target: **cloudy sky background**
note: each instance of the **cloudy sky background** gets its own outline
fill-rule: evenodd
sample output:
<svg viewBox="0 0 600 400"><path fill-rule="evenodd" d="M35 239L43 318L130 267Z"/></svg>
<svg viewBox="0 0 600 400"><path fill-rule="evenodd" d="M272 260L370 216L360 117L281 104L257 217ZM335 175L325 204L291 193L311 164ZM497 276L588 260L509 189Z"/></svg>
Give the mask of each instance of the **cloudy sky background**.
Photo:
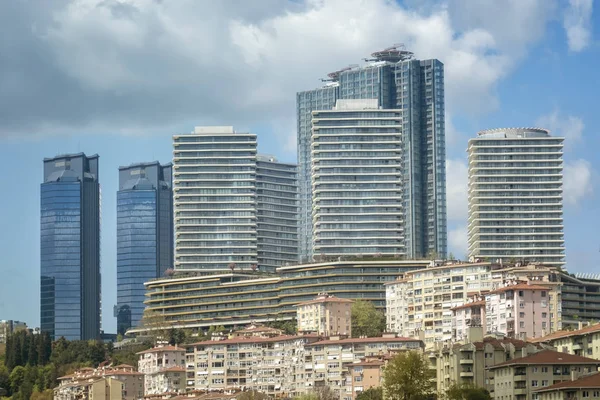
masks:
<svg viewBox="0 0 600 400"><path fill-rule="evenodd" d="M111 309L116 302L116 199L118 166L144 161L171 161L171 134L190 132L195 125L234 125L237 130L249 130L259 135L259 151L276 155L280 160L295 162L295 92L316 87L327 73L350 64L358 64L373 51L402 42L420 58L439 58L445 65L446 80L449 247L456 257L463 258L466 252L467 182L466 148L468 139L482 129L509 126L542 126L566 138L564 190L565 222L568 269L573 272L600 272L599 208L597 196L600 139L595 128L600 124L598 109L599 77L598 13L594 14L593 0L404 0L219 0L13 0L0 2L0 159L2 163L0 206L0 319L20 319L36 327L39 323L39 193L43 158L76 151L100 154L102 197L103 328L108 332L116 331Z"/></svg>

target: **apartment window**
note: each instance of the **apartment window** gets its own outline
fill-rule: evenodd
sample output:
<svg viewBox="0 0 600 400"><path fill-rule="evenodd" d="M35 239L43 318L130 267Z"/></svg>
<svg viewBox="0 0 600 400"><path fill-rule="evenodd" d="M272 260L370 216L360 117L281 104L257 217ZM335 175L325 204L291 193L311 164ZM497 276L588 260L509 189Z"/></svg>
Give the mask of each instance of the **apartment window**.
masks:
<svg viewBox="0 0 600 400"><path fill-rule="evenodd" d="M548 380L542 380L542 385L543 387L548 386Z"/></svg>
<svg viewBox="0 0 600 400"><path fill-rule="evenodd" d="M525 303L524 302L520 302L519 305L520 308L525 308Z"/></svg>
<svg viewBox="0 0 600 400"><path fill-rule="evenodd" d="M519 297L523 297L524 295L524 291L519 291Z"/></svg>
<svg viewBox="0 0 600 400"><path fill-rule="evenodd" d="M547 297L547 292L545 291L541 291L541 297Z"/></svg>
<svg viewBox="0 0 600 400"><path fill-rule="evenodd" d="M600 397L600 391L593 391L593 397L598 398L596 397Z"/></svg>
<svg viewBox="0 0 600 400"><path fill-rule="evenodd" d="M520 321L520 328L525 328L525 322L524 321Z"/></svg>
<svg viewBox="0 0 600 400"><path fill-rule="evenodd" d="M354 381L356 382L360 382L362 381L362 377L360 376L356 376L355 378L354 376Z"/></svg>
<svg viewBox="0 0 600 400"><path fill-rule="evenodd" d="M524 312L520 312L519 315L520 318L525 318L525 313Z"/></svg>
<svg viewBox="0 0 600 400"><path fill-rule="evenodd" d="M544 373L548 373L548 367L542 367L541 372Z"/></svg>
<svg viewBox="0 0 600 400"><path fill-rule="evenodd" d="M547 327L547 323L548 322L544 321L542 323L542 329L546 329Z"/></svg>
<svg viewBox="0 0 600 400"><path fill-rule="evenodd" d="M584 398L588 398L590 397L589 392L590 391L583 391L582 393L582 397Z"/></svg>
<svg viewBox="0 0 600 400"><path fill-rule="evenodd" d="M538 368L536 367L532 367L532 371L533 373L537 373L538 372Z"/></svg>
<svg viewBox="0 0 600 400"><path fill-rule="evenodd" d="M538 387L538 381L536 380L532 380L531 382L531 386L534 387Z"/></svg>

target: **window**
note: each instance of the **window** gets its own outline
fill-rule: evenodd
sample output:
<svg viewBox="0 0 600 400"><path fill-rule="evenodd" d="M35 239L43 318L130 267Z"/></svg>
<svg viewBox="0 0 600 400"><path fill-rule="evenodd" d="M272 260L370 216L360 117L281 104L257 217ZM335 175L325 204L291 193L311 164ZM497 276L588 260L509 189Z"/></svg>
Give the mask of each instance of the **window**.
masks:
<svg viewBox="0 0 600 400"><path fill-rule="evenodd" d="M542 380L542 385L543 387L548 386L548 380Z"/></svg>
<svg viewBox="0 0 600 400"><path fill-rule="evenodd" d="M598 398L596 397L600 397L600 391L593 391L593 397Z"/></svg>
<svg viewBox="0 0 600 400"><path fill-rule="evenodd" d="M547 318L547 313L546 312L542 312L542 318Z"/></svg>
<svg viewBox="0 0 600 400"><path fill-rule="evenodd" d="M536 367L532 367L532 371L533 373L537 373L538 372L538 368Z"/></svg>
<svg viewBox="0 0 600 400"><path fill-rule="evenodd" d="M520 312L519 315L520 318L525 318L525 313L524 312Z"/></svg>
<svg viewBox="0 0 600 400"><path fill-rule="evenodd" d="M531 386L534 387L538 387L538 381L536 380L532 380L531 382Z"/></svg>
<svg viewBox="0 0 600 400"><path fill-rule="evenodd" d="M525 308L525 303L524 302L520 302L519 305L520 308Z"/></svg>
<svg viewBox="0 0 600 400"><path fill-rule="evenodd" d="M362 377L360 376L356 376L355 378L354 376L354 381L356 382L360 382L362 381Z"/></svg>
<svg viewBox="0 0 600 400"><path fill-rule="evenodd" d="M525 328L525 322L524 321L520 321L520 328Z"/></svg>
<svg viewBox="0 0 600 400"><path fill-rule="evenodd" d="M519 291L519 297L523 297L524 295L524 291Z"/></svg>
<svg viewBox="0 0 600 400"><path fill-rule="evenodd" d="M547 292L545 291L541 291L541 297L547 297Z"/></svg>
<svg viewBox="0 0 600 400"><path fill-rule="evenodd" d="M582 397L584 398L588 398L590 397L589 392L590 391L583 391L582 393Z"/></svg>
<svg viewBox="0 0 600 400"><path fill-rule="evenodd" d="M548 367L542 367L541 372L544 373L548 373Z"/></svg>

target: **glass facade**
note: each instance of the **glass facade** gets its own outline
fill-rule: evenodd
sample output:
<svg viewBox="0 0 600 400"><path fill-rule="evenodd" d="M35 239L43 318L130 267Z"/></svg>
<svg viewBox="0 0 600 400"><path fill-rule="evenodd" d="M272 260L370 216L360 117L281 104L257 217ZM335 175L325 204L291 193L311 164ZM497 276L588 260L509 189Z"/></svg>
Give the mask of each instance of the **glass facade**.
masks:
<svg viewBox="0 0 600 400"><path fill-rule="evenodd" d="M257 207L257 239L258 263L261 271L274 272L277 267L294 264L298 261L298 224L297 217L298 213L297 196L297 165L280 163L274 157L259 155L257 159L256 169Z"/></svg>
<svg viewBox="0 0 600 400"><path fill-rule="evenodd" d="M173 259L172 185L170 164L163 166L157 163L139 164L119 168L120 188L117 195L117 332L123 334L130 328L138 325L143 315L145 294L144 282L157 278L164 274L165 270L172 267Z"/></svg>
<svg viewBox="0 0 600 400"><path fill-rule="evenodd" d="M98 156L87 157L83 154L74 154L44 160L44 181L41 185L41 260L41 331L48 332L53 339L64 337L69 340L98 339L100 330L100 212L99 208L100 192L98 181Z"/></svg>
<svg viewBox="0 0 600 400"><path fill-rule="evenodd" d="M313 254L312 239L313 235L311 177L311 112L317 110L332 110L337 99L376 99L382 109L398 109L402 112L403 158L403 198L405 246L407 257L414 258L435 255L443 258L447 251L447 237L444 102L444 77L443 64L437 60L420 60L397 57L396 59L382 58L363 67L348 68L330 75L334 81L323 88L297 94L298 144L300 203L300 239L302 260L310 260ZM353 153L349 152L342 157L353 157Z"/></svg>

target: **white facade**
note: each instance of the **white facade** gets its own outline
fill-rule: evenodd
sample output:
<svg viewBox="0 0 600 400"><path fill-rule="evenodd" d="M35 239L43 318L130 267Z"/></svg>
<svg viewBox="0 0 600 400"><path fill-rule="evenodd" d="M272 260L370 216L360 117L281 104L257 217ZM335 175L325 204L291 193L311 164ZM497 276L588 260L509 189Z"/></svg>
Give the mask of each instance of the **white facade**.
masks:
<svg viewBox="0 0 600 400"><path fill-rule="evenodd" d="M315 256L353 254L374 255L378 254L397 255L405 254L403 215L402 124L402 110L379 109L377 99L339 100L333 110L313 112L312 144L311 148L313 203L313 250Z"/></svg>
<svg viewBox="0 0 600 400"><path fill-rule="evenodd" d="M175 262L175 268L205 271L222 271L231 268L241 268L248 269L257 263L256 171L257 142L254 134L234 132L233 127L196 127L193 133L173 136L174 148L173 170L174 176Z"/></svg>
<svg viewBox="0 0 600 400"><path fill-rule="evenodd" d="M468 232L470 257L536 262L560 266L565 263L562 208L563 138L551 137L547 130L535 128L513 128L483 131L478 133L478 137L470 140L468 148L469 160L469 182L468 186L469 218Z"/></svg>
<svg viewBox="0 0 600 400"><path fill-rule="evenodd" d="M184 391L186 385L185 356L185 349L172 346L163 346L147 350L139 353L138 367L138 371L144 374L145 395L153 395L158 394L180 392Z"/></svg>

